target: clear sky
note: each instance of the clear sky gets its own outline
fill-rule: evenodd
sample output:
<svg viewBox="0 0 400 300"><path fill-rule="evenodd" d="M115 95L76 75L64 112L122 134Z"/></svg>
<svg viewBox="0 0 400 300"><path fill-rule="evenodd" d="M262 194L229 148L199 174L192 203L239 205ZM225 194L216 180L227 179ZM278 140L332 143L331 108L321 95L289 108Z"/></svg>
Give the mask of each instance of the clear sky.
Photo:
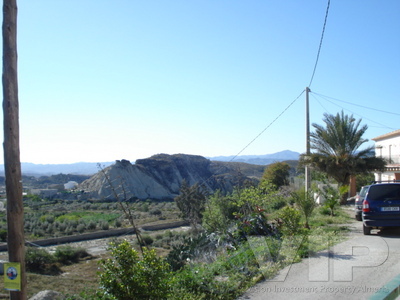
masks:
<svg viewBox="0 0 400 300"><path fill-rule="evenodd" d="M124 159L132 161L159 153L182 153L206 156L268 154L288 149L305 153L305 94L295 100L309 84L318 52L327 4L326 0L162 0L18 0L18 54L21 161L39 163L103 162ZM370 126L364 138L370 139L400 128L400 0L332 0L316 72L310 88L310 122L322 124L323 113L335 114L343 110Z"/></svg>

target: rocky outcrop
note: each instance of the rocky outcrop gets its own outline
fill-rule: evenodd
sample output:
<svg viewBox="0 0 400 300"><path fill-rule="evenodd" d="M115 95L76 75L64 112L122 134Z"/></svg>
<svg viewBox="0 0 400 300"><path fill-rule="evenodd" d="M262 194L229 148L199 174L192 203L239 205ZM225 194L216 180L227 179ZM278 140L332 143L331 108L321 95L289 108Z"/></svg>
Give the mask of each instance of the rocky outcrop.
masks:
<svg viewBox="0 0 400 300"><path fill-rule="evenodd" d="M244 175L238 170L236 165L230 168L229 164L211 161L201 156L178 154L173 155L159 154L146 159L138 159L135 164L131 164L129 160L117 160L116 163L102 170L79 185L79 189L89 192L93 198L102 199L148 199L172 199L178 195L182 181L185 180L190 186L197 183L203 187L205 191L211 193L217 190L224 192L228 192L232 191L234 185L247 180L254 180Z"/></svg>
<svg viewBox="0 0 400 300"><path fill-rule="evenodd" d="M31 300L58 300L67 299L60 293L55 291L49 290L44 290L46 291L41 291L37 294L30 298L28 299Z"/></svg>

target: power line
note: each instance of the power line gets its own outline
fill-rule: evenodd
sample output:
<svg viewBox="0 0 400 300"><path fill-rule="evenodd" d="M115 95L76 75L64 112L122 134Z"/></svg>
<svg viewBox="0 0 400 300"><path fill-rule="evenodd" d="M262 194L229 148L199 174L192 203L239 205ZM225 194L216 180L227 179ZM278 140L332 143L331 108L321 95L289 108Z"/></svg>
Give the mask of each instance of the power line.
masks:
<svg viewBox="0 0 400 300"><path fill-rule="evenodd" d="M246 149L256 140L274 123L294 104L303 94L304 90L284 109L274 120L273 120L255 137L244 147L232 158L228 161L231 162L233 161ZM203 179L199 185L201 187L204 185L216 175L212 175L208 177ZM217 170L221 170L223 168L222 166ZM190 194L194 193L194 191L191 191Z"/></svg>
<svg viewBox="0 0 400 300"><path fill-rule="evenodd" d="M300 94L271 122L254 138L243 148L229 161L233 161L235 159L246 149L256 140L274 123L296 102L302 95L303 95L304 91L304 89ZM330 0L328 0L326 12L320 42L316 60L311 78L310 82L308 86L309 87L311 86L316 70L318 63L321 49L325 30L329 11L330 4Z"/></svg>
<svg viewBox="0 0 400 300"><path fill-rule="evenodd" d="M312 93L310 93L312 97L316 100L321 107L328 113L328 109L326 109L326 108L319 100L316 96L318 94Z"/></svg>
<svg viewBox="0 0 400 300"><path fill-rule="evenodd" d="M324 35L326 25L327 21L330 4L330 0L328 0L328 2L325 17L323 28L320 41L319 47L315 63L313 71L310 82L308 86L309 87L311 87L312 82L315 74L319 59L321 49Z"/></svg>
<svg viewBox="0 0 400 300"><path fill-rule="evenodd" d="M390 112L378 109L365 106L361 105L360 105L353 103L347 101L341 100L327 96L313 92L315 94L321 97L327 98L340 102L356 106L371 110L382 112L384 113L391 114L395 115L400 116L400 113Z"/></svg>
<svg viewBox="0 0 400 300"><path fill-rule="evenodd" d="M281 117L297 100L301 97L304 92L304 89L285 109L272 121L254 138L241 150L229 161L232 162L237 157L247 148L264 133L267 129Z"/></svg>
<svg viewBox="0 0 400 300"><path fill-rule="evenodd" d="M241 150L229 161L233 161L235 159L256 140L274 123L298 100L304 92L304 90L303 90L298 97L293 100L279 115L252 140ZM318 63L319 58L323 40L325 30L329 11L330 4L330 0L328 0L326 12L320 42L316 60L311 78L310 82L308 86L309 87L311 86L316 70Z"/></svg>
<svg viewBox="0 0 400 300"><path fill-rule="evenodd" d="M373 120L363 116L361 114L354 112L339 105L327 99L324 99L324 96L316 93L312 93L312 95L317 101L324 109L327 113L329 113L327 109L323 106L315 96L317 95L319 96L326 101L330 102L330 103L339 107L343 110L349 111L351 113L359 116L363 119L367 120L371 122L379 125L383 127L383 128L387 128L393 130L397 129L395 128L393 128L377 122ZM340 102L344 102L347 103L349 102L342 101ZM327 97L325 98L329 98L331 97ZM353 103L348 103L350 104L352 104ZM388 111L387 113L389 113Z"/></svg>

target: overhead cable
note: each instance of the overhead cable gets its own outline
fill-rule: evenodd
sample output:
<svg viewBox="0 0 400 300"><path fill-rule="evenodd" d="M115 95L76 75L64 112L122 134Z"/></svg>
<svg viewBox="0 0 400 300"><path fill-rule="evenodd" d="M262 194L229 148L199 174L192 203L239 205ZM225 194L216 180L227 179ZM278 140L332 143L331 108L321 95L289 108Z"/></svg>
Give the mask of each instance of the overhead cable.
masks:
<svg viewBox="0 0 400 300"><path fill-rule="evenodd" d="M327 98L340 102L353 105L356 106L371 110L377 111L389 114L391 114L395 115L400 116L400 113L391 112L378 109L365 106L361 105L360 105L353 103L347 101L341 100L327 96L321 94L315 93L313 90L313 94L317 95L321 97Z"/></svg>
<svg viewBox="0 0 400 300"><path fill-rule="evenodd" d="M330 4L330 0L328 0L328 2L325 17L324 23L321 36L319 47L315 63L312 75L308 87L311 87L313 79L315 74L319 59L321 49L324 35L326 25L327 21Z"/></svg>
<svg viewBox="0 0 400 300"><path fill-rule="evenodd" d="M289 104L272 122L265 128L238 153L229 161L232 161L237 157L247 148L258 138L277 120L288 110L290 106L292 106L297 99L299 99L304 92L304 90L303 90L298 97ZM316 60L310 82L308 86L309 87L311 86L315 73L318 62L321 49L325 30L326 25L327 21L330 4L330 0L328 0L327 6L324 23L321 37L318 51Z"/></svg>
<svg viewBox="0 0 400 300"><path fill-rule="evenodd" d="M304 93L304 89L285 109L273 120L254 138L241 150L230 160L230 162L237 158L246 148L247 148L257 139L274 123L293 105L302 95Z"/></svg>
<svg viewBox="0 0 400 300"><path fill-rule="evenodd" d="M383 128L387 128L393 130L395 130L396 129L389 126L388 126L366 117L356 112L355 112L343 107L336 103L328 99L329 97L324 98L324 96L319 94L313 93L312 94L313 96L320 104L325 110L328 113L327 111L315 96L317 95L326 101L330 102L330 103L339 107L343 110L349 111L351 113L359 116L363 119L367 120L371 122L379 125ZM342 101L340 102L344 102L347 103L349 102ZM348 103L350 104L352 104L353 103ZM384 112L383 110L382 112ZM387 113L389 113L388 111Z"/></svg>

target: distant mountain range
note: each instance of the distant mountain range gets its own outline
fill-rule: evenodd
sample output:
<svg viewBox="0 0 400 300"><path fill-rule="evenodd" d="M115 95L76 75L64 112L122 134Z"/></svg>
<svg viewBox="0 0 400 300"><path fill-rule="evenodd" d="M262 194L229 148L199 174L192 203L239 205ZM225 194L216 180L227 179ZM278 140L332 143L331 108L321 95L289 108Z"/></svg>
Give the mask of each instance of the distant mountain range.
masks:
<svg viewBox="0 0 400 300"><path fill-rule="evenodd" d="M284 150L276 153L271 154L259 155L251 155L231 156L227 156L207 157L211 160L216 161L225 161L242 162L251 164L262 165L266 165L271 164L277 162L289 160L299 160L300 153L288 150Z"/></svg>
<svg viewBox="0 0 400 300"><path fill-rule="evenodd" d="M45 164L21 163L21 166L23 175L40 176L44 175L48 176L56 174L66 174L89 175L96 174L99 170L99 164L97 163L79 162L81 163L65 164ZM205 157L212 161L233 162L242 162L257 165L267 165L276 162L291 160L298 160L300 153L288 150L277 152L277 153L261 155L250 155L228 156ZM101 162L100 165L104 168L115 163L115 161L111 162ZM4 174L4 165L0 165L0 176Z"/></svg>
<svg viewBox="0 0 400 300"><path fill-rule="evenodd" d="M97 173L99 169L98 163L79 162L81 163L65 164L43 164L25 163L21 163L21 167L23 175L40 176L44 175L47 176L58 174L64 174L87 175L91 175ZM103 167L106 167L116 162L103 162L99 164ZM0 175L4 176L4 165L0 164Z"/></svg>

